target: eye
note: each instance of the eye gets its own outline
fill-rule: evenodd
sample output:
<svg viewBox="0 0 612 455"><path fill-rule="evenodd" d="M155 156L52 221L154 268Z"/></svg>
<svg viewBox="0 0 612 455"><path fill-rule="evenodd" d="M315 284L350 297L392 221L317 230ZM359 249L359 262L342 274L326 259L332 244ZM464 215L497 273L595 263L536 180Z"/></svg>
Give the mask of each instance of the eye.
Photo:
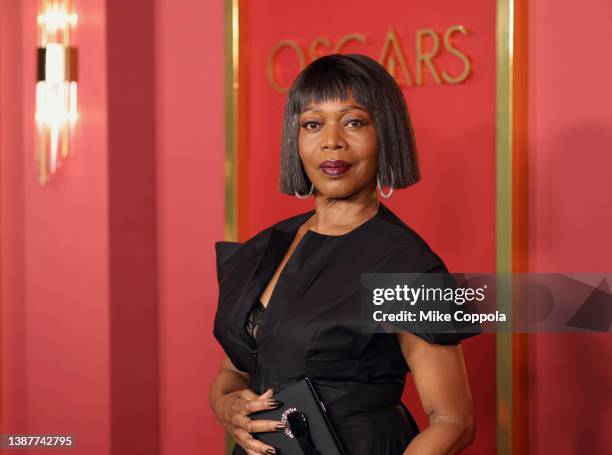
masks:
<svg viewBox="0 0 612 455"><path fill-rule="evenodd" d="M351 119L346 122L346 126L348 126L351 128L357 128L364 125L366 123L360 119Z"/></svg>
<svg viewBox="0 0 612 455"><path fill-rule="evenodd" d="M302 123L302 127L307 130L312 130L317 129L320 125L320 123L316 121L311 121L313 120L309 121L306 121Z"/></svg>

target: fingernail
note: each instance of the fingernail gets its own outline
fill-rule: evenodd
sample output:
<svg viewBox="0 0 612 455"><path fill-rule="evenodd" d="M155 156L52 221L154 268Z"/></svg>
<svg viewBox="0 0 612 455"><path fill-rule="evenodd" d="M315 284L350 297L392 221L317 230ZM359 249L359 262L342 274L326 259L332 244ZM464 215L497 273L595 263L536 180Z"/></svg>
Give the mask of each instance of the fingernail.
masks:
<svg viewBox="0 0 612 455"><path fill-rule="evenodd" d="M282 423L278 423L280 424L277 424L275 428L277 432L278 431L284 431L285 429L285 425Z"/></svg>
<svg viewBox="0 0 612 455"><path fill-rule="evenodd" d="M277 452L273 449L266 449L266 452L264 453L271 455L275 455L276 453Z"/></svg>
<svg viewBox="0 0 612 455"><path fill-rule="evenodd" d="M282 405L283 403L281 401L277 400L269 400L268 405L271 407L277 407Z"/></svg>

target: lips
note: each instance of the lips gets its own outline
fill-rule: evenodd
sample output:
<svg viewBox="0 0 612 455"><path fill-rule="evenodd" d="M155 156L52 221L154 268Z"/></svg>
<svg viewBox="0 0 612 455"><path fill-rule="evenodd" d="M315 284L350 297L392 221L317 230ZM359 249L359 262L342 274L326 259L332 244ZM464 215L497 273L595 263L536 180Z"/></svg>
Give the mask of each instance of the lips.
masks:
<svg viewBox="0 0 612 455"><path fill-rule="evenodd" d="M320 163L319 167L326 175L334 177L342 175L348 171L351 166L351 164L345 161L341 160L327 160Z"/></svg>

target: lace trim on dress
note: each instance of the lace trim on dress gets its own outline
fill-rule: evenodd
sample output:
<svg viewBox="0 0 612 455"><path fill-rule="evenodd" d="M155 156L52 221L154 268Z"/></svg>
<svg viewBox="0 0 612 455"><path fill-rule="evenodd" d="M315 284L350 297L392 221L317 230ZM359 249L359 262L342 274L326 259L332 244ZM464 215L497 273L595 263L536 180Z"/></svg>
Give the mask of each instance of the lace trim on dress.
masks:
<svg viewBox="0 0 612 455"><path fill-rule="evenodd" d="M255 339L258 329L262 322L264 314L266 309L258 298L253 307L249 313L246 324L246 330L254 340Z"/></svg>

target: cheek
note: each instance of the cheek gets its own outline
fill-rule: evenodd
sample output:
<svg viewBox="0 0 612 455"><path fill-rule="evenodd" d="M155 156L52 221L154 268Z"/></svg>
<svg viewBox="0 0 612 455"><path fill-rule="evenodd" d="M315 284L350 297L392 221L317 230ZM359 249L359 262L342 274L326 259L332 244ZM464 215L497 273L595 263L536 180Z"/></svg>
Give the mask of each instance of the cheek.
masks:
<svg viewBox="0 0 612 455"><path fill-rule="evenodd" d="M355 149L357 157L360 163L359 168L359 172L360 178L371 179L376 173L378 169L378 141L375 132L365 135L360 139L359 144Z"/></svg>
<svg viewBox="0 0 612 455"><path fill-rule="evenodd" d="M376 155L378 151L378 143L377 136L375 131L371 131L369 135L368 136L368 147L371 154Z"/></svg>
<svg viewBox="0 0 612 455"><path fill-rule="evenodd" d="M299 155L303 162L306 166L310 165L313 158L317 149L317 144L316 140L312 135L300 134L298 138L298 151Z"/></svg>
<svg viewBox="0 0 612 455"><path fill-rule="evenodd" d="M353 149L357 155L360 160L369 161L373 160L376 161L376 157L378 152L378 143L377 138L375 132L367 132L360 137L356 137L353 144Z"/></svg>

